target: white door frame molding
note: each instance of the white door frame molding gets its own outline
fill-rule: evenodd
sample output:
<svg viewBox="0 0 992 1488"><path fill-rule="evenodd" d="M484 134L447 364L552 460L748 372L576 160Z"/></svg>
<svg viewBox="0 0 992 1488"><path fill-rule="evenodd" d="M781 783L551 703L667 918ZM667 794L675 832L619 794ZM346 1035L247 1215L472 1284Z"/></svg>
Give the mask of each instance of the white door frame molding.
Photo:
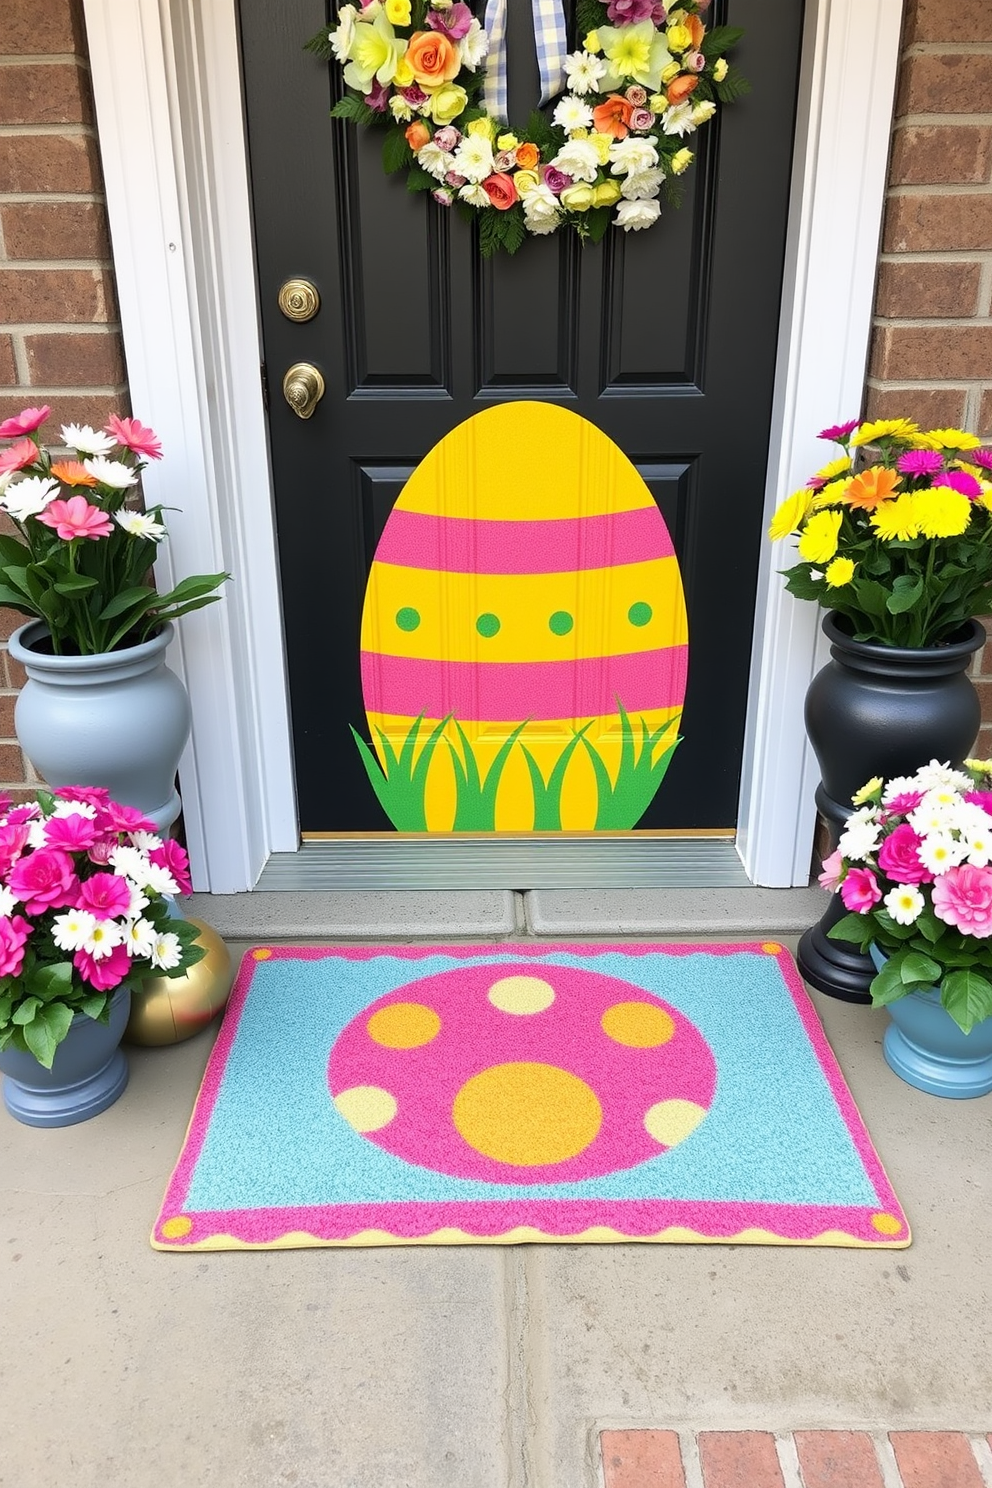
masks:
<svg viewBox="0 0 992 1488"><path fill-rule="evenodd" d="M251 889L270 853L298 846L289 710L264 409L235 0L83 0L132 407L162 437L166 459L143 477L149 497L174 508L162 577L225 569L233 574L223 602L184 618L170 659L189 689L195 725L179 774L196 888L219 894ZM903 0L877 0L868 18L862 0L809 0L767 496L768 511L823 460L814 433L826 422L856 414L862 397ZM815 613L785 596L766 550L759 580L739 834L739 850L751 880L772 886L806 882L812 837L814 773L802 723L802 696L820 658Z"/></svg>

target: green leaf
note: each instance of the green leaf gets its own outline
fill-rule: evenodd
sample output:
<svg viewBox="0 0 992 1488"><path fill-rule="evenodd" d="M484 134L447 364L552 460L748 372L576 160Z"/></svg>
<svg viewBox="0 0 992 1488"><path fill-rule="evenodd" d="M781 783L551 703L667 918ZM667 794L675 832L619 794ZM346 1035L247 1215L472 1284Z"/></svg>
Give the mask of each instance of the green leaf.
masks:
<svg viewBox="0 0 992 1488"><path fill-rule="evenodd" d="M707 59L718 57L730 49L740 41L744 34L743 28L722 25L713 27L704 37L700 49Z"/></svg>
<svg viewBox="0 0 992 1488"><path fill-rule="evenodd" d="M96 617L100 620L109 620L128 612L138 616L159 600L156 591L147 584L130 588L117 595L106 604Z"/></svg>
<svg viewBox="0 0 992 1488"><path fill-rule="evenodd" d="M596 0L577 0L575 11L575 26L577 39L579 44L588 32L608 22L607 8Z"/></svg>
<svg viewBox="0 0 992 1488"><path fill-rule="evenodd" d="M69 996L72 989L73 965L69 962L64 961L42 965L36 968L30 978L30 991L44 1001L49 1002L56 998Z"/></svg>
<svg viewBox="0 0 992 1488"><path fill-rule="evenodd" d="M427 172L418 166L412 165L409 171L407 179L407 189L412 192L432 191L439 185L438 181Z"/></svg>
<svg viewBox="0 0 992 1488"><path fill-rule="evenodd" d="M809 564L802 564L784 572L787 591L801 599L816 602L824 596L826 587L825 582L822 578L813 579Z"/></svg>
<svg viewBox="0 0 992 1488"><path fill-rule="evenodd" d="M63 1002L47 1005L24 1030L24 1038L29 1050L45 1068L51 1069L56 1049L66 1035L73 1018L73 1012Z"/></svg>
<svg viewBox="0 0 992 1488"><path fill-rule="evenodd" d="M401 129L393 128L388 131L383 139L382 152L383 168L386 174L392 174L412 164L414 158L413 153Z"/></svg>
<svg viewBox="0 0 992 1488"><path fill-rule="evenodd" d="M35 996L29 996L14 1009L11 1015L11 1022L17 1026L24 1027L34 1019L39 1009L43 1007L42 1000Z"/></svg>
<svg viewBox="0 0 992 1488"><path fill-rule="evenodd" d="M975 1024L992 1015L992 984L983 976L973 970L963 969L950 972L944 979L941 989L941 1004L965 1034L970 1033Z"/></svg>
<svg viewBox="0 0 992 1488"><path fill-rule="evenodd" d="M869 945L874 938L874 928L868 916L864 916L851 912L827 931L828 938L840 941L853 943L863 947Z"/></svg>
<svg viewBox="0 0 992 1488"><path fill-rule="evenodd" d="M526 237L526 231L522 207L515 205L501 214L503 220L502 229L502 246L506 252L512 255L519 249Z"/></svg>
<svg viewBox="0 0 992 1488"><path fill-rule="evenodd" d="M907 953L899 958L899 973L903 984L918 983L933 986L939 982L941 974L941 966L928 956L908 949Z"/></svg>
<svg viewBox="0 0 992 1488"><path fill-rule="evenodd" d="M303 49L323 60L330 60L335 56L329 38L329 29L325 26L305 43Z"/></svg>
<svg viewBox="0 0 992 1488"><path fill-rule="evenodd" d="M362 99L348 92L333 106L330 112L332 118L340 118L364 127L371 125L392 122L391 115L384 115L368 107Z"/></svg>
<svg viewBox="0 0 992 1488"><path fill-rule="evenodd" d="M735 66L731 64L726 75L722 81L714 84L714 90L719 101L724 104L732 103L747 95L751 92L751 85L748 80Z"/></svg>
<svg viewBox="0 0 992 1488"><path fill-rule="evenodd" d="M192 576L180 582L173 590L158 596L157 608L163 608L167 605L185 604L188 600L197 599L212 592L231 577L230 573L222 572L220 573Z"/></svg>
<svg viewBox="0 0 992 1488"><path fill-rule="evenodd" d="M870 984L870 989L873 1006L883 1006L904 996L910 990L902 980L898 963L901 956L897 955L889 959Z"/></svg>
<svg viewBox="0 0 992 1488"><path fill-rule="evenodd" d="M79 1010L94 1020L98 1020L109 1002L109 993L95 993L80 1002Z"/></svg>
<svg viewBox="0 0 992 1488"><path fill-rule="evenodd" d="M924 587L922 577L918 575L900 575L894 582L893 589L886 602L887 610L893 614L905 613L915 608L923 595Z"/></svg>
<svg viewBox="0 0 992 1488"><path fill-rule="evenodd" d="M96 578L76 573L67 572L53 585L57 593L64 595L71 595L84 593L97 587L98 582Z"/></svg>
<svg viewBox="0 0 992 1488"><path fill-rule="evenodd" d="M586 236L592 243L599 243L607 231L613 216L612 208L607 207L590 210L585 215Z"/></svg>

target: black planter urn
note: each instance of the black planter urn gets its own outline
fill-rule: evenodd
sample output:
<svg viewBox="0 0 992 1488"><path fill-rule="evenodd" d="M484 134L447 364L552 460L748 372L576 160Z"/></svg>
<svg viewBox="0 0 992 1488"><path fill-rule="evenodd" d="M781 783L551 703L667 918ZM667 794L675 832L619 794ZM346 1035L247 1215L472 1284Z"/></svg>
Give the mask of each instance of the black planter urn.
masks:
<svg viewBox="0 0 992 1488"><path fill-rule="evenodd" d="M813 677L805 701L805 727L821 770L815 801L830 828L831 851L836 845L852 807L851 797L872 778L911 775L932 759L959 767L974 746L980 723L980 701L967 672L971 657L987 640L983 626L972 619L948 642L925 648L900 648L852 639L846 618L830 611L821 624L831 644L831 660ZM838 894L833 896L821 920L801 937L797 960L803 976L815 988L846 1001L870 1003L869 985L876 972L871 960L849 944L828 939L827 931L847 913Z"/></svg>

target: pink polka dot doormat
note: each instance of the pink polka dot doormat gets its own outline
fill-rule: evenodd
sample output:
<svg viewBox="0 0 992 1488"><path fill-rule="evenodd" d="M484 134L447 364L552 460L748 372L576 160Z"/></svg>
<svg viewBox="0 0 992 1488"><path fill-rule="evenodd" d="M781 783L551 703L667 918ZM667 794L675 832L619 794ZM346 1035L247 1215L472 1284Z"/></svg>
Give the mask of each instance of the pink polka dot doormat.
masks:
<svg viewBox="0 0 992 1488"><path fill-rule="evenodd" d="M178 1251L348 1245L643 1241L906 1247L910 1231L787 950L766 944L259 947L246 954L200 1090L183 1149L151 1238L155 1248Z"/></svg>

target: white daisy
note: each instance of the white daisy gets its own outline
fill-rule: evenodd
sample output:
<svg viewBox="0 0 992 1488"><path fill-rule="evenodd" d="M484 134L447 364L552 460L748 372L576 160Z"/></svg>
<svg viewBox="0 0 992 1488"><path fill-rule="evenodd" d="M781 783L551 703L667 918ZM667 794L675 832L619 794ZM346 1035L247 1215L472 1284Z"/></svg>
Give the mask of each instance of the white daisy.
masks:
<svg viewBox="0 0 992 1488"><path fill-rule="evenodd" d="M568 86L572 93L581 94L598 91L598 85L607 70L606 64L598 57L583 51L567 55L564 65Z"/></svg>
<svg viewBox="0 0 992 1488"><path fill-rule="evenodd" d="M161 837L151 832L145 831L134 831L129 834L132 845L143 852L148 853L162 846L163 842Z"/></svg>
<svg viewBox="0 0 992 1488"><path fill-rule="evenodd" d="M454 155L454 169L470 183L479 183L492 174L494 165L492 143L482 135L465 135ZM482 205L474 202L473 205Z"/></svg>
<svg viewBox="0 0 992 1488"><path fill-rule="evenodd" d="M127 510L122 510L114 513L114 518L123 530L134 536L158 542L165 536L166 532L165 526L155 521L154 517L146 513Z"/></svg>
<svg viewBox="0 0 992 1488"><path fill-rule="evenodd" d="M149 864L146 856L134 847L120 846L113 849L109 855L109 862L117 874L129 880L140 888L144 886Z"/></svg>
<svg viewBox="0 0 992 1488"><path fill-rule="evenodd" d="M918 782L916 777L900 776L889 780L883 792L882 799L883 804L887 804L899 796L914 793L922 789Z"/></svg>
<svg viewBox="0 0 992 1488"><path fill-rule="evenodd" d="M80 454L95 456L107 455L116 445L116 439L102 431L98 432L88 425L69 424L60 428L64 445Z"/></svg>
<svg viewBox="0 0 992 1488"><path fill-rule="evenodd" d="M665 178L664 172L660 168L633 172L627 175L621 187L622 196L629 200L647 200L654 199L658 194L659 188Z"/></svg>
<svg viewBox="0 0 992 1488"><path fill-rule="evenodd" d="M883 902L892 919L903 925L910 925L916 922L925 905L924 897L918 888L913 885L897 885L884 898Z"/></svg>
<svg viewBox="0 0 992 1488"><path fill-rule="evenodd" d="M921 837L933 832L949 833L954 827L956 813L953 807L936 802L927 794L916 808L907 816L906 820L916 833Z"/></svg>
<svg viewBox="0 0 992 1488"><path fill-rule="evenodd" d="M44 819L35 819L29 824L27 838L27 845L33 849L45 848L47 844L47 838Z"/></svg>
<svg viewBox="0 0 992 1488"><path fill-rule="evenodd" d="M112 953L113 949L124 942L124 929L112 919L94 920L89 937L84 942L82 948L96 960L104 959Z"/></svg>
<svg viewBox="0 0 992 1488"><path fill-rule="evenodd" d="M967 854L967 845L955 840L949 833L937 831L925 837L917 850L920 860L933 873L939 876L961 863Z"/></svg>
<svg viewBox="0 0 992 1488"><path fill-rule="evenodd" d="M171 932L156 934L150 953L150 958L152 966L159 970L167 971L178 967L182 959L182 947L178 936Z"/></svg>
<svg viewBox="0 0 992 1488"><path fill-rule="evenodd" d="M55 817L67 817L75 815L82 816L88 819L95 819L97 812L95 806L90 802L70 800L57 800L51 815Z"/></svg>
<svg viewBox="0 0 992 1488"><path fill-rule="evenodd" d="M155 894L170 896L179 894L179 886L169 869L160 865L149 863L146 869L144 879L140 886Z"/></svg>
<svg viewBox="0 0 992 1488"><path fill-rule="evenodd" d="M491 200L481 186L475 183L469 183L459 189L458 195L460 199L477 208L484 208L491 205Z"/></svg>
<svg viewBox="0 0 992 1488"><path fill-rule="evenodd" d="M970 777L962 772L950 768L948 762L940 763L933 758L929 763L917 772L918 788L929 790L948 787L960 791L970 792L974 787Z"/></svg>
<svg viewBox="0 0 992 1488"><path fill-rule="evenodd" d="M478 20L473 18L469 30L457 45L462 65L473 71L483 62L487 54L489 45L489 37Z"/></svg>
<svg viewBox="0 0 992 1488"><path fill-rule="evenodd" d="M663 132L669 135L677 135L682 138L689 133L695 132L695 125L692 118L692 106L686 102L669 107L664 113L662 123Z"/></svg>
<svg viewBox="0 0 992 1488"><path fill-rule="evenodd" d="M125 489L136 484L138 477L134 470L122 462L109 460L99 456L83 460L84 469L100 484L117 490Z"/></svg>
<svg viewBox="0 0 992 1488"><path fill-rule="evenodd" d="M838 842L838 849L846 860L860 861L866 858L876 846L880 829L877 823L862 821L849 821Z"/></svg>
<svg viewBox="0 0 992 1488"><path fill-rule="evenodd" d="M139 917L135 920L130 920L125 929L123 942L132 957L150 958L153 953L157 938L157 933L154 926L147 920Z"/></svg>
<svg viewBox="0 0 992 1488"><path fill-rule="evenodd" d="M10 485L0 501L0 505L16 520L22 522L28 517L37 515L45 509L60 490L58 481L48 477L25 477Z"/></svg>
<svg viewBox="0 0 992 1488"><path fill-rule="evenodd" d="M65 951L74 951L84 948L94 932L97 922L94 915L82 909L75 909L55 917L52 930L52 938L56 946Z"/></svg>
<svg viewBox="0 0 992 1488"><path fill-rule="evenodd" d="M556 106L553 113L553 122L570 134L580 129L590 129L593 124L593 112L591 107L580 99L566 94Z"/></svg>

